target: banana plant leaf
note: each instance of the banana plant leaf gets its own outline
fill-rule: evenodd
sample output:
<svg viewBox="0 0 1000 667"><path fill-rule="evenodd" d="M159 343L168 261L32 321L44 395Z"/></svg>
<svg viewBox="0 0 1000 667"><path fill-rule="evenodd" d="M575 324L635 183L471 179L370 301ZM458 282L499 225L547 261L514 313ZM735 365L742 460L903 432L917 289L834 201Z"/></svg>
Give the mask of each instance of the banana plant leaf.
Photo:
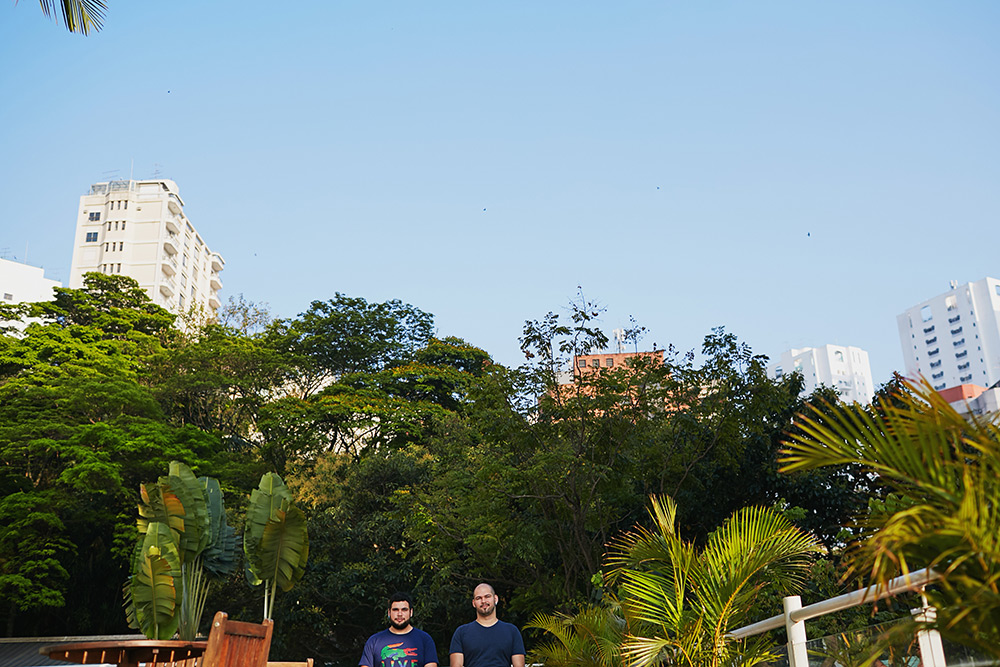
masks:
<svg viewBox="0 0 1000 667"><path fill-rule="evenodd" d="M292 501L292 495L278 475L274 473L266 473L262 477L258 487L251 494L250 502L248 506L244 534L244 546L248 543L255 544L259 543L262 538L265 527L272 518L277 519L277 513L284 510Z"/></svg>
<svg viewBox="0 0 1000 667"><path fill-rule="evenodd" d="M295 506L289 506L284 510L279 510L276 520L269 521L265 527L260 544L250 561L259 578L268 581L274 581L281 590L287 592L303 576L308 558L308 544L307 521L304 512Z"/></svg>
<svg viewBox="0 0 1000 667"><path fill-rule="evenodd" d="M180 559L170 528L162 523L150 523L141 547L137 552L132 577L127 585L126 600L128 617L147 637L158 639L170 639L177 631L179 616L176 612L181 584L181 570Z"/></svg>
<svg viewBox="0 0 1000 667"><path fill-rule="evenodd" d="M210 542L210 524L209 513L203 485L186 465L177 461L171 461L169 468L169 477L159 479L161 485L165 482L181 501L185 511L184 518L184 528L179 547L182 554L182 561L190 563L201 554Z"/></svg>
<svg viewBox="0 0 1000 667"><path fill-rule="evenodd" d="M149 526L154 523L160 523L169 527L173 534L174 543L179 544L184 530L184 523L185 509L180 498L169 488L159 482L150 485L140 484L140 493L141 501L138 506L137 528L141 534L146 534Z"/></svg>
<svg viewBox="0 0 1000 667"><path fill-rule="evenodd" d="M207 573L213 577L220 578L231 574L236 568L240 541L234 528L228 524L224 506L223 494L217 479L208 477L200 477L199 481L204 489L209 517L209 542L202 554L202 565Z"/></svg>

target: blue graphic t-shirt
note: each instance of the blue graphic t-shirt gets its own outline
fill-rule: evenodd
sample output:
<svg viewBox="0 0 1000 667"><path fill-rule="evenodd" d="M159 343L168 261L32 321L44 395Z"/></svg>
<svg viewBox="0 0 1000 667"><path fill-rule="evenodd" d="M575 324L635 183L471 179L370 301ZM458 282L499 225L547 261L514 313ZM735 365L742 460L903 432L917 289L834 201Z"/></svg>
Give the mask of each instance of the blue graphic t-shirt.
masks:
<svg viewBox="0 0 1000 667"><path fill-rule="evenodd" d="M435 645L431 637L424 631L411 627L410 631L404 634L396 634L387 629L372 635L366 643L358 666L373 667L424 667L425 663L438 663Z"/></svg>

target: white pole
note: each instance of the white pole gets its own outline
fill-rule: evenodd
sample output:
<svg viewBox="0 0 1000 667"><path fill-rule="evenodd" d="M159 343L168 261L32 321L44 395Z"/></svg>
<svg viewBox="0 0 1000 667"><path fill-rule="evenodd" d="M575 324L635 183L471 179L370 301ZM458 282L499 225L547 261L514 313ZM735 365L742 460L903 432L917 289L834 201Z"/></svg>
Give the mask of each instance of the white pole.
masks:
<svg viewBox="0 0 1000 667"><path fill-rule="evenodd" d="M924 627L917 632L922 667L946 667L946 663L940 634L937 629ZM916 621L923 623L933 623L936 619L936 608L929 606L921 608L912 609L911 613Z"/></svg>
<svg viewBox="0 0 1000 667"><path fill-rule="evenodd" d="M802 608L801 597L796 595L783 597L783 607L788 640L788 653L789 667L809 667L808 653L806 645L807 637L804 620L792 621L791 613Z"/></svg>

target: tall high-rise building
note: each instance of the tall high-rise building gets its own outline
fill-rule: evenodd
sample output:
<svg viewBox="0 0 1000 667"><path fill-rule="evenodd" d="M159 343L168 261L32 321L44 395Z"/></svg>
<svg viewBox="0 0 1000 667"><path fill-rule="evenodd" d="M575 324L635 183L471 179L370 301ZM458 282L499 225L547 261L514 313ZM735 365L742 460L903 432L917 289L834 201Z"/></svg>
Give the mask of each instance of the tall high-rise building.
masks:
<svg viewBox="0 0 1000 667"><path fill-rule="evenodd" d="M185 312L193 306L200 306L209 314L214 314L221 304L218 293L223 287L219 275L225 264L221 254L211 251L186 216L176 183L166 179L109 181L93 184L89 192L80 198L76 235L69 282L71 288L83 287L83 274L94 271L110 274L121 274L134 278L156 303L175 313Z"/></svg>
<svg viewBox="0 0 1000 667"><path fill-rule="evenodd" d="M811 393L821 385L836 389L843 401L869 404L874 396L874 387L868 353L862 348L827 344L817 348L792 349L783 353L779 360L768 366L768 376L777 379L796 371L802 374L804 382L803 395Z"/></svg>
<svg viewBox="0 0 1000 667"><path fill-rule="evenodd" d="M910 308L896 317L907 375L913 377L920 375L927 378L937 390L969 383L989 387L1000 381L1000 280L988 277L961 285L953 280L950 290Z"/></svg>

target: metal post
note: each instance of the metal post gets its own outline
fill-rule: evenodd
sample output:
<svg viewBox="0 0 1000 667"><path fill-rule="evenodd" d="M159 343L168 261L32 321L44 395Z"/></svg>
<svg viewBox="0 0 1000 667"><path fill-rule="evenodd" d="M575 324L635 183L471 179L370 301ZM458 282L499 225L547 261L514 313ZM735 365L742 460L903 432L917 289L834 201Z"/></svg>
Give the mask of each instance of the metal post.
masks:
<svg viewBox="0 0 1000 667"><path fill-rule="evenodd" d="M917 631L917 636L921 658L921 667L946 667L946 663L940 634L936 628L924 628ZM916 621L923 623L933 623L936 619L936 608L929 606L921 608L912 609L911 613Z"/></svg>
<svg viewBox="0 0 1000 667"><path fill-rule="evenodd" d="M783 607L788 640L788 653L789 667L809 667L808 654L806 644L808 640L805 627L805 621L792 621L791 613L802 608L801 597L796 595L783 598Z"/></svg>

